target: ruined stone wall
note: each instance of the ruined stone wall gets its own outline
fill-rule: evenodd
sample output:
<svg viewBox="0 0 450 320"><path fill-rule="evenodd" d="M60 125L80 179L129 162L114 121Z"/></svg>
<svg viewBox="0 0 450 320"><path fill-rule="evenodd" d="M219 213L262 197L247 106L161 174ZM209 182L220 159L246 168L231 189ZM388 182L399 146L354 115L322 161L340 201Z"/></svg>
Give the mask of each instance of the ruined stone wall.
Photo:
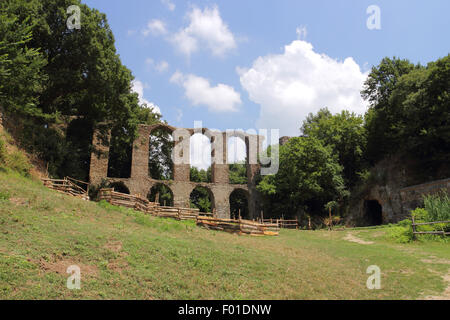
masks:
<svg viewBox="0 0 450 320"><path fill-rule="evenodd" d="M227 160L227 140L230 136L225 133L212 131L205 129L185 129L184 136L175 136L175 144L174 151L180 156L190 156L190 136L198 132L210 138L212 150L212 183L200 183L190 182L190 165L188 160L180 164L173 164L174 179L169 181L163 181L152 179L148 172L149 142L151 132L159 128L164 128L171 132L178 128L162 124L155 125L140 125L138 129L138 137L133 144L131 174L130 178L123 178L107 177L108 167L109 137L102 136L96 131L93 137L93 147L99 151L91 154L90 179L91 184L99 184L104 179L110 182L121 182L129 189L131 194L137 194L146 197L153 186L161 183L170 188L173 194L175 206L185 207L189 206L191 192L198 186L202 186L208 189L212 196L213 208L219 218L230 218L230 206L229 197L234 190L241 189L247 191L250 218L259 216L258 194L255 183L255 177L259 169L259 164L247 164L248 185L229 185L229 176ZM255 157L260 148L264 137L240 133L241 137L246 142L247 150L257 150L251 157ZM254 158L250 159L255 162Z"/></svg>
<svg viewBox="0 0 450 320"><path fill-rule="evenodd" d="M367 189L357 196L355 200L351 202L349 212L346 221L350 224L361 226L367 225L367 218L364 206L364 202L370 200L377 200L382 207L382 212L383 224L392 223L396 223L409 217L412 210L423 205L423 195L432 194L444 189L450 194L450 179L445 179L433 181L421 184L413 184L414 178L413 166L400 157L392 157L382 161L372 169L372 174L375 180L370 185Z"/></svg>

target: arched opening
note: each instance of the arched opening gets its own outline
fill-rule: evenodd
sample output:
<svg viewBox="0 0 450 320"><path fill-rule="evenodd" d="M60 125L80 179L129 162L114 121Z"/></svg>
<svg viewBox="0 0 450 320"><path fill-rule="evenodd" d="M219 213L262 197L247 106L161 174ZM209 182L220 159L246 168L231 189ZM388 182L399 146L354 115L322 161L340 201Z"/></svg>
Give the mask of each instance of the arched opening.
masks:
<svg viewBox="0 0 450 320"><path fill-rule="evenodd" d="M215 206L214 202L214 198L213 194L210 189L207 188L202 186L198 186L191 192L190 197L190 207L192 208L196 208L200 210L200 212L213 212Z"/></svg>
<svg viewBox="0 0 450 320"><path fill-rule="evenodd" d="M129 178L131 174L132 152L132 148L133 142L130 138L126 129L120 126L112 129L111 133L108 166L108 171L107 176L114 178Z"/></svg>
<svg viewBox="0 0 450 320"><path fill-rule="evenodd" d="M239 219L239 215L242 219L250 219L248 204L248 193L246 190L240 189L235 189L230 195L229 199L230 203L230 215L232 219Z"/></svg>
<svg viewBox="0 0 450 320"><path fill-rule="evenodd" d="M165 184L159 183L152 187L148 195L147 196L148 200L152 202L157 202L162 206L173 206L174 204L174 199L172 190L167 186Z"/></svg>
<svg viewBox="0 0 450 320"><path fill-rule="evenodd" d="M229 166L229 184L247 184L247 149L245 141L239 137L229 137L227 143L227 159Z"/></svg>
<svg viewBox="0 0 450 320"><path fill-rule="evenodd" d="M200 133L196 133L190 137L190 181L195 182L202 183L208 183L212 181L211 176L211 143L210 139L206 136Z"/></svg>
<svg viewBox="0 0 450 320"><path fill-rule="evenodd" d="M173 179L173 169L172 152L174 145L172 134L170 128L161 127L156 129L155 129L150 133L149 142L149 157L148 162L149 166L149 177L150 177L156 180L169 180Z"/></svg>
<svg viewBox="0 0 450 320"><path fill-rule="evenodd" d="M58 172L59 177L68 176L84 181L89 181L90 159L91 152L90 145L92 141L93 133L93 124L91 120L81 118L71 121L66 131L66 140L68 151L64 159L64 163L60 166L60 172Z"/></svg>
<svg viewBox="0 0 450 320"><path fill-rule="evenodd" d="M109 184L109 188L113 188L116 192L127 194L130 194L130 192L127 186L122 182L114 182Z"/></svg>
<svg viewBox="0 0 450 320"><path fill-rule="evenodd" d="M368 224L372 226L377 225L381 225L383 222L382 211L382 207L380 203L376 200L366 200L364 203L364 207L365 217Z"/></svg>

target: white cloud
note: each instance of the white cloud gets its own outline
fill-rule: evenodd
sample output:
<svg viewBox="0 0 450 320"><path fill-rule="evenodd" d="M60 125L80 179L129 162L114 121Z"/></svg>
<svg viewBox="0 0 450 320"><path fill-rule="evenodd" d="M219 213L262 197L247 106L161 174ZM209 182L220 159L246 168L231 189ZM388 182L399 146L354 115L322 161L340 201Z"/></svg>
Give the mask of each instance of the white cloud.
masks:
<svg viewBox="0 0 450 320"><path fill-rule="evenodd" d="M169 68L169 64L168 62L163 60L157 63L151 58L147 58L145 61L146 65L149 67L153 68L159 72L162 73L168 70Z"/></svg>
<svg viewBox="0 0 450 320"><path fill-rule="evenodd" d="M142 82L138 80L134 80L132 83L132 91L138 94L140 104L146 104L148 108L153 108L153 112L161 114L160 108L155 104L154 103L149 101L144 98L144 89L148 87L142 83Z"/></svg>
<svg viewBox="0 0 450 320"><path fill-rule="evenodd" d="M158 35L163 35L167 33L167 31L165 23L163 21L156 19L152 19L154 20L149 21L146 28L142 30L142 34L145 36L148 36L149 34Z"/></svg>
<svg viewBox="0 0 450 320"><path fill-rule="evenodd" d="M200 133L195 133L197 134L192 135L190 139L190 162L191 166L194 166L200 169L207 169L211 164L211 144L208 138Z"/></svg>
<svg viewBox="0 0 450 320"><path fill-rule="evenodd" d="M220 83L215 86L211 86L209 80L192 74L184 75L178 71L172 75L170 81L184 87L186 98L190 101L192 105L197 106L202 105L207 106L210 111L219 112L230 112L237 111L239 106L242 102L239 93L235 91L233 87Z"/></svg>
<svg viewBox="0 0 450 320"><path fill-rule="evenodd" d="M163 72L167 71L169 67L169 66L168 62L164 61L162 61L155 65L156 70L162 73Z"/></svg>
<svg viewBox="0 0 450 320"><path fill-rule="evenodd" d="M367 76L350 56L342 62L333 59L324 54L319 54L314 51L312 45L305 41L297 40L286 46L284 53L257 58L250 69L237 68L242 87L248 92L250 100L261 105L260 115L257 124L260 128L277 128L281 130L282 135L299 135L299 129L309 112L317 112L320 108L327 107L334 113L339 112L344 109L361 114L365 112L366 106L360 95L363 84Z"/></svg>
<svg viewBox="0 0 450 320"><path fill-rule="evenodd" d="M300 40L305 40L307 35L307 30L305 26L300 26L296 28L297 39L298 38Z"/></svg>
<svg viewBox="0 0 450 320"><path fill-rule="evenodd" d="M217 6L210 8L206 7L203 11L200 9L194 6L187 16L189 20L189 25L185 28L174 34L170 40L179 51L189 57L193 53L199 50L199 48L205 46L216 56L223 56L228 52L236 47L236 41L234 36L230 31L227 25L221 18L219 10Z"/></svg>
<svg viewBox="0 0 450 320"><path fill-rule="evenodd" d="M227 159L228 163L232 163L241 162L245 160L246 156L246 145L244 141L241 138L237 137L232 137L228 139L227 146Z"/></svg>
<svg viewBox="0 0 450 320"><path fill-rule="evenodd" d="M170 11L174 11L176 7L174 3L170 0L161 0L161 3L165 5Z"/></svg>

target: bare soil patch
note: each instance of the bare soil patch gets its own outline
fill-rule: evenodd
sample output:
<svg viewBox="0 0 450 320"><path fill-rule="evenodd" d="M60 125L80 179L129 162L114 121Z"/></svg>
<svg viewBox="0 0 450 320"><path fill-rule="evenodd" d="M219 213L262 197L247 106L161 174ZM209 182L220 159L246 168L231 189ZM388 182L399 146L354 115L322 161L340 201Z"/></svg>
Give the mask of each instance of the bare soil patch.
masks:
<svg viewBox="0 0 450 320"><path fill-rule="evenodd" d="M348 233L344 238L344 240L361 244L365 245L369 245L375 243L371 241L366 241L356 237L356 236L351 233Z"/></svg>
<svg viewBox="0 0 450 320"><path fill-rule="evenodd" d="M62 260L54 262L48 262L41 259L38 263L40 268L47 272L54 272L63 275L69 275L67 272L67 268L70 266L75 265L79 267L81 272L81 276L96 276L98 272L98 268L96 266L88 265L72 260Z"/></svg>

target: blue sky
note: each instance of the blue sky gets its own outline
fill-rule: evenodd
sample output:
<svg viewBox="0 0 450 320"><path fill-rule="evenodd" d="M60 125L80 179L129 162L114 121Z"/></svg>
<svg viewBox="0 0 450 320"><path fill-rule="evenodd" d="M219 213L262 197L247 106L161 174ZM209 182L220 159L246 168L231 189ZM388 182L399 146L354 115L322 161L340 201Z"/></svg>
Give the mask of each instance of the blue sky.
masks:
<svg viewBox="0 0 450 320"><path fill-rule="evenodd" d="M449 54L450 0L413 1L409 0L383 1L345 0L287 1L235 0L215 1L135 0L83 0L86 4L105 13L116 40L116 46L123 62L133 73L136 79L135 89L140 92L142 101L151 102L158 106L165 120L176 127L194 127L194 121L202 121L205 127L223 130L228 129L273 128L280 129L280 135L298 135L301 124L307 114L326 106L336 113L345 108L362 114L367 106L360 99L358 94L368 70L386 56L396 56L424 64ZM381 30L368 30L366 23L370 15L365 12L370 5L377 5L380 9Z"/></svg>

